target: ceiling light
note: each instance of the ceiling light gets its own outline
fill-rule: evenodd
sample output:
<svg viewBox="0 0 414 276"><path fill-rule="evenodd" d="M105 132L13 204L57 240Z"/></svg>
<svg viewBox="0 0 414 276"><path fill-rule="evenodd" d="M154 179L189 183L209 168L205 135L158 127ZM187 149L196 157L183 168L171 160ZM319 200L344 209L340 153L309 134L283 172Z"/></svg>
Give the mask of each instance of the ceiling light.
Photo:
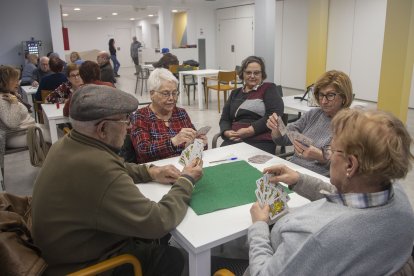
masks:
<svg viewBox="0 0 414 276"><path fill-rule="evenodd" d="M97 20L101 20L103 18L101 17L97 17Z"/></svg>
<svg viewBox="0 0 414 276"><path fill-rule="evenodd" d="M115 16L116 15L118 15L118 13L114 12L111 14Z"/></svg>
<svg viewBox="0 0 414 276"><path fill-rule="evenodd" d="M153 17L155 15L151 14L148 14L149 17Z"/></svg>
<svg viewBox="0 0 414 276"><path fill-rule="evenodd" d="M177 13L179 11L175 9L171 11L174 13Z"/></svg>
<svg viewBox="0 0 414 276"><path fill-rule="evenodd" d="M61 15L65 17L69 15L67 13L63 13L63 14Z"/></svg>
<svg viewBox="0 0 414 276"><path fill-rule="evenodd" d="M78 8L74 8L75 11L80 11L82 9Z"/></svg>
<svg viewBox="0 0 414 276"><path fill-rule="evenodd" d="M135 18L130 18L130 20L135 20Z"/></svg>

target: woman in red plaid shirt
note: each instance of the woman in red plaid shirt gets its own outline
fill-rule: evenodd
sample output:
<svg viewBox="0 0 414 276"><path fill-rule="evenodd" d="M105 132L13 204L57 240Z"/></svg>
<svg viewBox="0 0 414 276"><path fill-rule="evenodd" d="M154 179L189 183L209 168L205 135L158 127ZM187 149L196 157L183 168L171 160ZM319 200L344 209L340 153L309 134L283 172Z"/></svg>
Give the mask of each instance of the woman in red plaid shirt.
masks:
<svg viewBox="0 0 414 276"><path fill-rule="evenodd" d="M207 139L206 135L196 136L196 131L187 113L184 109L176 107L176 104L179 94L177 90L178 81L169 70L162 68L158 68L153 71L149 77L148 84L150 90L151 102L148 106L140 109L131 115L131 138L136 154L138 163L143 163L180 155L183 150L197 138L203 139L205 145L207 146Z"/></svg>

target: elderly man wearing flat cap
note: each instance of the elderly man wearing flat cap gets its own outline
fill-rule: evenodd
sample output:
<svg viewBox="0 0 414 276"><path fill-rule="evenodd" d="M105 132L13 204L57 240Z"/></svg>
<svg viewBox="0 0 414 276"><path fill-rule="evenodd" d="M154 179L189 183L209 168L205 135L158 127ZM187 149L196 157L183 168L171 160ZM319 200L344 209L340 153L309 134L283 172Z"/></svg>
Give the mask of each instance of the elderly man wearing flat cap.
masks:
<svg viewBox="0 0 414 276"><path fill-rule="evenodd" d="M183 268L184 261L180 253L176 248L142 242L142 239L154 239L162 237L177 226L185 216L194 184L202 175L201 165L193 164L184 168L181 172L171 165L160 167L126 163L117 154L123 143L129 124L129 114L137 109L138 101L134 96L111 87L95 85L85 85L76 92L71 100L70 113L73 130L52 146L34 185L32 208L33 225L32 229L35 242L49 266L46 271L46 275L63 275L89 265L116 255L127 253L132 254L139 258L145 275L180 275ZM152 181L168 184L173 182L171 189L158 203L147 198L136 188L135 183ZM133 275L132 267L122 266L114 270L113 275Z"/></svg>

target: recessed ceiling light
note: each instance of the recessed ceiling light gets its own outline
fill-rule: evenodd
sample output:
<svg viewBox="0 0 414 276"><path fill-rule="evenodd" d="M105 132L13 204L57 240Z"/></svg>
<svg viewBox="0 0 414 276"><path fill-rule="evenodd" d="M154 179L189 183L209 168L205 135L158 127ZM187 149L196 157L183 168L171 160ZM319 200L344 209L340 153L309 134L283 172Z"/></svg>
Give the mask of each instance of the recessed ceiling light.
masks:
<svg viewBox="0 0 414 276"><path fill-rule="evenodd" d="M130 18L130 20L135 20L135 18Z"/></svg>
<svg viewBox="0 0 414 276"><path fill-rule="evenodd" d="M69 15L67 13L63 13L63 14L61 15L65 17Z"/></svg>
<svg viewBox="0 0 414 276"><path fill-rule="evenodd" d="M111 14L115 16L116 15L118 15L118 13L114 12Z"/></svg>
<svg viewBox="0 0 414 276"><path fill-rule="evenodd" d="M151 14L148 14L149 17L153 17L155 15Z"/></svg>
<svg viewBox="0 0 414 276"><path fill-rule="evenodd" d="M174 13L177 13L179 11L175 9L171 11Z"/></svg>
<svg viewBox="0 0 414 276"><path fill-rule="evenodd" d="M80 11L82 9L78 8L74 8L75 11Z"/></svg>
<svg viewBox="0 0 414 276"><path fill-rule="evenodd" d="M101 20L103 18L101 17L97 17L97 20Z"/></svg>

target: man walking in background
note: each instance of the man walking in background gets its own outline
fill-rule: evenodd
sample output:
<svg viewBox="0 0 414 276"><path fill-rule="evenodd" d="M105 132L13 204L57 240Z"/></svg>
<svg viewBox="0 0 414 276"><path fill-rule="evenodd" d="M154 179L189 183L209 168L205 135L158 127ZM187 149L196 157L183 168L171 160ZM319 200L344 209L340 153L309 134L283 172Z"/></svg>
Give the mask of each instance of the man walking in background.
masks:
<svg viewBox="0 0 414 276"><path fill-rule="evenodd" d="M131 43L130 50L130 54L133 61L135 65L136 71L135 75L138 75L139 71L139 55L138 57L139 48L142 47L142 44L138 41L136 36L133 37L133 42Z"/></svg>

